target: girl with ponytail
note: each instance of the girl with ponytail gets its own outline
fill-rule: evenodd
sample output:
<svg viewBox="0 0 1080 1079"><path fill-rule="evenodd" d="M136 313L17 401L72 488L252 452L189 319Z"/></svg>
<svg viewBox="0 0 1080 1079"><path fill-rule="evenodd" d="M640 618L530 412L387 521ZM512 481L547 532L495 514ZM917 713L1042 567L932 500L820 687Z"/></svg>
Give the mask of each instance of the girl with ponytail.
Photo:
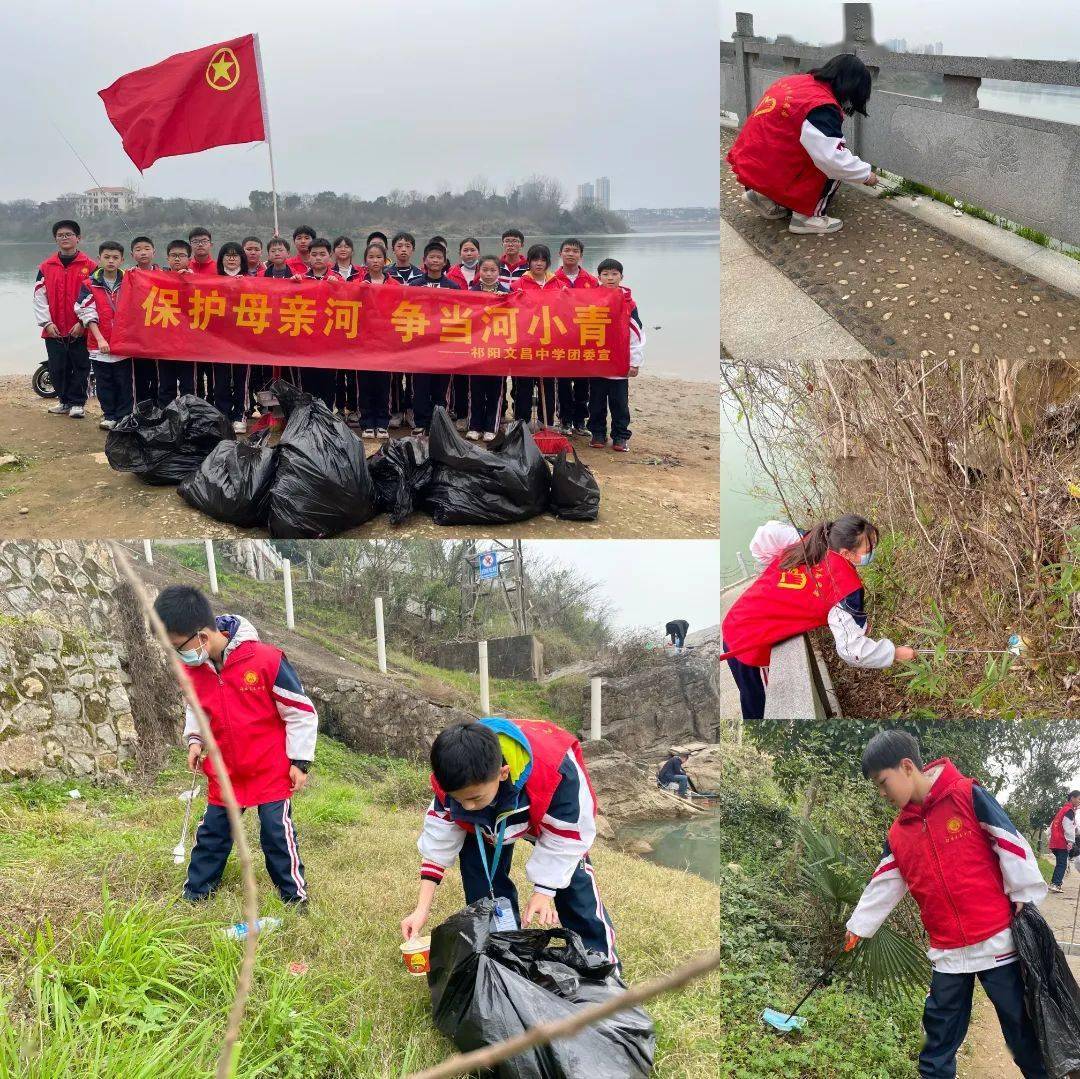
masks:
<svg viewBox="0 0 1080 1079"><path fill-rule="evenodd" d="M743 719L764 718L768 666L773 645L827 624L833 635L838 655L851 665L866 668L883 668L915 658L913 649L885 640L872 640L868 635L862 585L855 567L868 565L878 540L878 529L864 517L847 513L834 521L821 522L806 532L773 520L759 528L749 546L762 572L732 606L722 624L724 654L739 689Z"/></svg>

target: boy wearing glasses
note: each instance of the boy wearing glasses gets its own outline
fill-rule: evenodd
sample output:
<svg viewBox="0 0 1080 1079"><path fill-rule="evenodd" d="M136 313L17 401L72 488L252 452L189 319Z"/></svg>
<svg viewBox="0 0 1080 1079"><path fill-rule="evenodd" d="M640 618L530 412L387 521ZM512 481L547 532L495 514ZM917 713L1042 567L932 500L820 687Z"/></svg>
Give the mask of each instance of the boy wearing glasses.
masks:
<svg viewBox="0 0 1080 1079"><path fill-rule="evenodd" d="M159 594L154 605L210 722L241 809L257 807L260 820L260 841L268 872L284 903L303 907L308 897L291 810L291 796L303 790L314 755L318 723L317 711L282 650L261 642L255 629L246 619L233 615L214 616L207 597L195 587L173 584ZM202 758L203 745L195 715L187 708L184 735L188 748L188 766L194 771L201 763L208 780L208 807L198 829L182 896L193 903L207 898L218 888L233 842L218 782L210 762Z"/></svg>

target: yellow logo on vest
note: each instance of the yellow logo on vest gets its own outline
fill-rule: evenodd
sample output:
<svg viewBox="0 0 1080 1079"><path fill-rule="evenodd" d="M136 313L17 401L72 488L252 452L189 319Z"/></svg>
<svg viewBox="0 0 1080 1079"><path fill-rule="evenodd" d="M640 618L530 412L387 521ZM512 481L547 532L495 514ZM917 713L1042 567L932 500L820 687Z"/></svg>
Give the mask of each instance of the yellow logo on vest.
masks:
<svg viewBox="0 0 1080 1079"><path fill-rule="evenodd" d="M253 690L260 687L261 683L259 674L256 670L250 669L243 673L243 685L241 688L244 690Z"/></svg>
<svg viewBox="0 0 1080 1079"><path fill-rule="evenodd" d="M206 69L206 81L214 90L225 91L232 89L238 82L240 74L240 66L235 54L231 48L226 47L218 50L214 53Z"/></svg>
<svg viewBox="0 0 1080 1079"><path fill-rule="evenodd" d="M795 569L781 571L777 584L778 588L797 590L805 589L808 582L807 574L800 570Z"/></svg>
<svg viewBox="0 0 1080 1079"><path fill-rule="evenodd" d="M752 116L757 116L766 114L774 110L777 103L775 98L770 95L766 94L762 99Z"/></svg>
<svg viewBox="0 0 1080 1079"><path fill-rule="evenodd" d="M954 816L946 820L945 827L947 833L948 833L944 841L947 843L962 838L967 834L964 830L964 824L961 818Z"/></svg>

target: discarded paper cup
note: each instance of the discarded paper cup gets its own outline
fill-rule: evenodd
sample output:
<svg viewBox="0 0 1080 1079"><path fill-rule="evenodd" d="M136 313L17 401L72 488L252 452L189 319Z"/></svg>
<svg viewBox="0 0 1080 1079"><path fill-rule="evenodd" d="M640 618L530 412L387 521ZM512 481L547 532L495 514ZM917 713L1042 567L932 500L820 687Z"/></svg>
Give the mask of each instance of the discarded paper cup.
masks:
<svg viewBox="0 0 1080 1079"><path fill-rule="evenodd" d="M430 968L430 936L411 938L400 946L405 967L409 974L416 976L426 976Z"/></svg>

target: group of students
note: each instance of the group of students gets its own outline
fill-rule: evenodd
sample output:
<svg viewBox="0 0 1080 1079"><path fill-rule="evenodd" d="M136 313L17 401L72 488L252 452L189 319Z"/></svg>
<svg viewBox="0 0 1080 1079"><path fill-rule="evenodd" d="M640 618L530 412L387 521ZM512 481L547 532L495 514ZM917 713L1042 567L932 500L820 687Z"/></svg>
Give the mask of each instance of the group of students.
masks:
<svg viewBox="0 0 1080 1079"><path fill-rule="evenodd" d="M354 241L343 235L329 241L304 224L293 231L293 242L275 235L266 246L255 236L222 244L214 258L211 232L201 226L168 243L164 268L155 263L155 247L149 236L136 236L131 243L132 269L223 276L254 276L297 281L336 279L397 287L428 287L502 294L515 290L618 288L630 299L630 378L637 375L645 354L642 321L629 290L622 283L624 265L612 257L600 261L595 277L581 266L585 245L576 237L564 240L559 249L560 265L553 272L550 248L536 243L522 253L525 237L516 227L502 233L502 255L482 254L479 240L470 236L459 243L459 261L451 266L446 239L434 235L423 248L422 266L414 265L415 236L402 230L389 240L384 232L372 231L365 241L362 266L354 263ZM112 352L109 342L125 274L123 245L111 239L100 243L96 262L78 248L82 233L77 222L63 219L52 226L58 251L40 265L34 289L34 314L46 343L50 376L58 398L50 413L84 418L91 363L103 414L100 426L107 431L132 412L137 401L152 400L163 406L180 394L196 394L213 403L242 435L257 409L255 392L271 380L270 366L121 357ZM614 450L627 453L631 433L627 378L537 378L513 376L509 395L506 376L391 372L302 367L289 376L360 430L362 438L387 438L391 427L411 427L414 435L426 435L436 406L443 405L469 440L493 442L513 407L513 418L559 426L563 434L589 437L591 448Z"/></svg>
<svg viewBox="0 0 1080 1079"><path fill-rule="evenodd" d="M559 923L579 934L587 947L617 963L613 925L600 897L589 852L596 835L597 804L580 746L573 734L549 722L491 717L447 727L435 739L430 752L432 797L419 835L419 889L415 908L399 924L404 939L419 936L430 915L438 885L455 862L459 865L467 903L493 897L506 923L551 927ZM314 760L318 728L318 711L282 650L264 642L248 619L230 614L215 616L206 595L190 585L170 585L161 591L153 604L213 730L240 807L257 809L266 868L284 904L303 910L308 902L308 887L292 813L292 797L305 787ZM202 769L208 780L207 809L197 828L182 896L191 903L205 900L219 887L233 843L218 777L205 755L198 719L188 707L184 730L189 769ZM524 872L533 889L522 912L510 869L519 840L533 844Z"/></svg>

